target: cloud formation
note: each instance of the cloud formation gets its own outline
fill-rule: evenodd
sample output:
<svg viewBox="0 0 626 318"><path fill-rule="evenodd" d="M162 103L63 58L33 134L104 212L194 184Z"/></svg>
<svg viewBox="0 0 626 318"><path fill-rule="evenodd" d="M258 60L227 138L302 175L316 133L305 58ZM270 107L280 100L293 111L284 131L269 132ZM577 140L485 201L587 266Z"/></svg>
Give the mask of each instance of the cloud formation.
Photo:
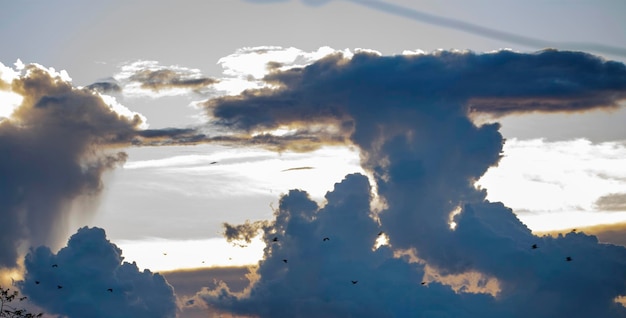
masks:
<svg viewBox="0 0 626 318"><path fill-rule="evenodd" d="M503 143L498 124L476 125L470 117L473 112L499 115L537 111L576 111L616 107L626 96L626 66L583 53L548 50L531 54L502 51L491 53L452 52L386 57L371 53L357 53L349 59L340 54L330 55L308 66L272 72L265 79L276 86L211 100L205 105L221 125L247 132L326 125L360 148L362 168L371 175L381 206L373 207L370 184L365 176L350 175L326 195L326 205L321 208L301 191L294 190L282 198L273 226L263 230L267 247L257 272L260 277L247 293L231 293L225 285L201 293L209 305L237 313L264 316L399 316L486 317L623 316L626 311L613 300L626 292L626 273L626 248L598 243L596 238L579 232L553 238L536 236L503 204L486 201L486 190L475 187L476 181L500 160ZM372 250L378 232L386 234L390 246ZM474 286L449 282L456 277L462 282L467 275L479 275ZM250 235L247 228L230 227L235 232ZM415 257L394 257L401 252ZM588 290L602 290L589 296Z"/></svg>
<svg viewBox="0 0 626 318"><path fill-rule="evenodd" d="M192 129L175 128L155 130L148 128L144 117L127 109L112 97L100 94L92 88L82 88L73 86L67 73L38 65L16 63L15 69L0 65L0 90L17 98L9 117L0 120L0 206L0 217L5 228L0 234L0 267L16 267L18 258L31 245L47 245L57 249L69 234L68 223L72 218L84 221L90 218L94 204L102 188L102 175L125 161L127 156L120 148L131 145L194 144L200 142L212 142L207 136ZM72 209L77 202L83 205L78 209Z"/></svg>
<svg viewBox="0 0 626 318"><path fill-rule="evenodd" d="M0 122L0 187L0 216L3 220L3 230L0 234L0 267L14 267L17 263L18 249L23 243L56 245L58 239L66 237L67 225L63 222L69 218L71 201L83 195L94 197L102 188L101 176L104 172L125 161L126 155L122 152L103 149L105 145L112 145L128 141L143 121L140 115L124 116L115 111L93 92L72 87L66 74L32 64L24 67L15 74L10 82L2 82L5 89L22 97L22 101L9 118Z"/></svg>
<svg viewBox="0 0 626 318"><path fill-rule="evenodd" d="M173 289L161 275L152 273L148 270L140 271L134 263L123 262L122 251L114 244L107 240L104 229L83 227L75 234L71 236L66 246L54 255L48 247L42 246L31 250L25 260L25 279L18 283L22 291L31 301L51 314L63 315L69 318L96 317L108 318L121 317L175 317L177 308Z"/></svg>
<svg viewBox="0 0 626 318"><path fill-rule="evenodd" d="M418 107L443 107L455 105L452 109L440 111L474 112L498 116L522 112L582 111L599 108L615 108L626 96L626 66L620 62L607 61L587 53L549 50L532 53L518 53L504 50L499 52L481 54L456 51L438 51L428 54L385 56L364 52L348 57L341 53L332 54L308 66L275 72L266 76L266 81L281 88L277 89L264 88L248 90L237 96L227 96L207 101L205 105L212 115L225 125L246 130L269 129L303 123L333 124L342 131L351 131L351 117L359 110L372 117L391 108L395 111L405 111ZM366 108L371 102L362 105L370 99L377 101L380 106Z"/></svg>

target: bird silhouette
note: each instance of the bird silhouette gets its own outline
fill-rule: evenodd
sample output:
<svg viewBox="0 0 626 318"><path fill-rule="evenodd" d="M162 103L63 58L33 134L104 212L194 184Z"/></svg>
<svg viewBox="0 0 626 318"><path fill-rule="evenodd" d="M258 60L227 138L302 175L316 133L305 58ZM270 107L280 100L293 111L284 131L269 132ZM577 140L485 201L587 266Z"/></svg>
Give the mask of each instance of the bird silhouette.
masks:
<svg viewBox="0 0 626 318"><path fill-rule="evenodd" d="M38 284L36 285L40 284L40 281L35 281L35 284Z"/></svg>
<svg viewBox="0 0 626 318"><path fill-rule="evenodd" d="M53 269L54 268L58 267L58 265L56 264L52 264Z"/></svg>
<svg viewBox="0 0 626 318"><path fill-rule="evenodd" d="M214 161L210 163L211 165L219 163L216 161Z"/></svg>
<svg viewBox="0 0 626 318"><path fill-rule="evenodd" d="M537 249L538 248L537 244L534 244L530 247L533 249Z"/></svg>
<svg viewBox="0 0 626 318"><path fill-rule="evenodd" d="M569 261L567 262L572 261L572 259L569 255L567 258L566 256L566 261Z"/></svg>
<svg viewBox="0 0 626 318"><path fill-rule="evenodd" d="M58 285L57 284L57 289L62 289L63 287L64 286Z"/></svg>
<svg viewBox="0 0 626 318"><path fill-rule="evenodd" d="M113 289L112 288L108 288L107 291L109 292L113 292Z"/></svg>
<svg viewBox="0 0 626 318"><path fill-rule="evenodd" d="M285 263L286 263L289 261L286 259L281 260Z"/></svg>
<svg viewBox="0 0 626 318"><path fill-rule="evenodd" d="M358 279L357 281L353 280L351 280L352 284L357 284L358 283Z"/></svg>
<svg viewBox="0 0 626 318"><path fill-rule="evenodd" d="M331 240L327 237L324 237L323 240L324 241L328 241Z"/></svg>
<svg viewBox="0 0 626 318"><path fill-rule="evenodd" d="M272 240L273 242L277 242L278 240L277 236L276 238L275 236Z"/></svg>

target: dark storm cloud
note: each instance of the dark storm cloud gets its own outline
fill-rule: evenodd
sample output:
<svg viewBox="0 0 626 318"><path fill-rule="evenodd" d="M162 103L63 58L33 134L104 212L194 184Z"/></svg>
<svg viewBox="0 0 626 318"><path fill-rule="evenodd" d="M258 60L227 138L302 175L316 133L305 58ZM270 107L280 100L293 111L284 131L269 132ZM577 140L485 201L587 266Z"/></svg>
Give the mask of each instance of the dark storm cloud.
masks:
<svg viewBox="0 0 626 318"><path fill-rule="evenodd" d="M205 77L199 77L197 78L191 77L187 74L168 69L151 70L149 69L141 69L128 78L131 81L140 83L142 88L157 91L165 89L180 88L195 90L217 83L218 81L214 79Z"/></svg>
<svg viewBox="0 0 626 318"><path fill-rule="evenodd" d="M436 52L432 54L401 56L379 56L367 53L357 53L350 59L336 53L304 68L296 68L267 75L266 81L281 86L281 89L248 90L237 96L228 96L209 100L206 105L210 112L225 125L248 130L314 122L336 125L343 131L351 129L351 116L358 111L366 112L370 116L386 116L387 109L406 110L417 107L443 107L448 104L455 104L454 111L461 112L470 111L495 115L539 111L581 111L599 108L613 108L626 97L626 66L620 62L606 61L587 53L550 50L529 54L506 51L484 54L468 52Z"/></svg>
<svg viewBox="0 0 626 318"><path fill-rule="evenodd" d="M613 194L608 194L601 197L596 200L595 205L598 210L607 211L626 211L626 193L611 193Z"/></svg>
<svg viewBox="0 0 626 318"><path fill-rule="evenodd" d="M0 215L3 221L3 230L0 234L0 267L11 267L16 265L19 245L24 243L56 245L56 240L66 235L66 225L63 220L69 219L69 204L80 195L96 195L102 188L101 177L104 172L125 161L127 155L110 151L100 151L99 145L117 143L130 137L142 120L137 116L130 119L117 114L96 95L90 91L77 89L62 79L37 66L26 66L25 74L11 82L12 91L22 96L24 101L15 111L10 119L0 122L0 196Z"/></svg>
<svg viewBox="0 0 626 318"><path fill-rule="evenodd" d="M247 294L231 293L225 285L202 293L210 306L263 317L284 316L334 316L399 317L411 314L448 317L489 317L620 316L626 313L613 299L626 292L626 248L598 243L595 237L579 233L553 238L536 237L505 205L486 201L486 191L473 185L490 167L499 164L503 143L498 124L477 125L470 119L471 112L498 114L537 111L575 111L616 106L626 95L626 69L623 64L605 61L585 53L548 50L532 54L504 51L486 54L441 52L425 55L383 57L366 53L356 54L350 60L336 53L306 67L271 73L265 79L279 88L244 91L241 95L210 100L207 105L217 122L225 126L251 132L281 127L303 127L332 124L337 135L342 135L360 149L362 168L373 176L382 208L372 209L369 183L363 176L350 176L326 195L327 204L321 209L301 191L292 191L282 199L273 226L264 229L267 246L258 271L260 277ZM495 297L486 294L456 293L444 283L430 282L426 294L420 282L425 273L424 263L444 276L480 273L484 282L495 278L498 286ZM413 251L422 263L411 263L393 256L394 251ZM372 246L380 230L387 235L391 246L372 251ZM600 291L589 296L588 290Z"/></svg>
<svg viewBox="0 0 626 318"><path fill-rule="evenodd" d="M302 191L293 190L281 198L274 223L265 229L264 238L266 242L265 256L256 273L261 277L250 290L241 294L232 293L226 285L219 286L213 290L206 290L198 295L212 307L240 314L264 317L403 317L409 316L444 317L461 317L465 314L476 317L496 317L495 312L488 316L493 300L484 295L467 295L459 298L450 288L434 282L426 286L421 284L424 273L424 265L393 258L393 251L387 247L372 250L380 228L370 216L370 188L367 178L361 175L350 175L326 195L327 203L322 209Z"/></svg>
<svg viewBox="0 0 626 318"><path fill-rule="evenodd" d="M121 317L151 318L158 317L175 317L177 308L173 289L161 275L152 273L148 270L140 271L134 263L123 262L122 251L114 244L107 240L103 229L83 227L71 237L65 247L55 254L47 247L39 247L30 251L25 260L25 279L18 284L22 291L31 301L51 314L63 315L69 318L98 317L106 318Z"/></svg>

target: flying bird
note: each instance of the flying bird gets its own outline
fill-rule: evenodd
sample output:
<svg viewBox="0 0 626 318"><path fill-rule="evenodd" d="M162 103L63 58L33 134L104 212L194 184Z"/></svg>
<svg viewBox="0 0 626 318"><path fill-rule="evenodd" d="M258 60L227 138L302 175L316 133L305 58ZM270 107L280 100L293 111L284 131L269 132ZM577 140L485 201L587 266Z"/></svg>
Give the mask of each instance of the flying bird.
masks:
<svg viewBox="0 0 626 318"><path fill-rule="evenodd" d="M211 165L219 163L216 161L214 161L210 163Z"/></svg>
<svg viewBox="0 0 626 318"><path fill-rule="evenodd" d="M286 263L289 261L286 259L281 260L285 263Z"/></svg>
<svg viewBox="0 0 626 318"><path fill-rule="evenodd" d="M56 264L52 264L53 269L54 268L58 267L58 265Z"/></svg>
<svg viewBox="0 0 626 318"><path fill-rule="evenodd" d="M566 261L569 261L567 262L572 261L572 259L569 255L567 258L566 256Z"/></svg>
<svg viewBox="0 0 626 318"><path fill-rule="evenodd" d="M351 280L352 284L357 284L358 283L358 279L357 281L353 280Z"/></svg>
<svg viewBox="0 0 626 318"><path fill-rule="evenodd" d="M530 247L533 249L537 249L538 248L537 244L534 244Z"/></svg>
<svg viewBox="0 0 626 318"><path fill-rule="evenodd" d="M35 284L38 284L36 285L40 284L40 281L35 281Z"/></svg>
<svg viewBox="0 0 626 318"><path fill-rule="evenodd" d="M57 289L62 289L63 287L64 286L58 285L57 284Z"/></svg>
<svg viewBox="0 0 626 318"><path fill-rule="evenodd" d="M323 241L329 241L330 240L329 237L325 237L324 236Z"/></svg>
<svg viewBox="0 0 626 318"><path fill-rule="evenodd" d="M113 289L112 288L108 288L107 291L109 292L113 292Z"/></svg>

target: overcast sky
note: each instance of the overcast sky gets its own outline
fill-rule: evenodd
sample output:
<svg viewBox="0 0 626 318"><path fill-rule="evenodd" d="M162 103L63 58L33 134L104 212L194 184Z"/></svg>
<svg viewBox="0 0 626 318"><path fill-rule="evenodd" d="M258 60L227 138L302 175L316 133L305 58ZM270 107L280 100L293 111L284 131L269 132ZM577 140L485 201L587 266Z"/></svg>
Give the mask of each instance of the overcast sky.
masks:
<svg viewBox="0 0 626 318"><path fill-rule="evenodd" d="M14 285L30 298L27 307L50 314L71 317L215 317L224 314L246 317L625 317L626 309L619 302L626 293L626 80L626 3L619 1L496 1L320 0L112 1L13 1L0 4L0 213L0 283Z"/></svg>

